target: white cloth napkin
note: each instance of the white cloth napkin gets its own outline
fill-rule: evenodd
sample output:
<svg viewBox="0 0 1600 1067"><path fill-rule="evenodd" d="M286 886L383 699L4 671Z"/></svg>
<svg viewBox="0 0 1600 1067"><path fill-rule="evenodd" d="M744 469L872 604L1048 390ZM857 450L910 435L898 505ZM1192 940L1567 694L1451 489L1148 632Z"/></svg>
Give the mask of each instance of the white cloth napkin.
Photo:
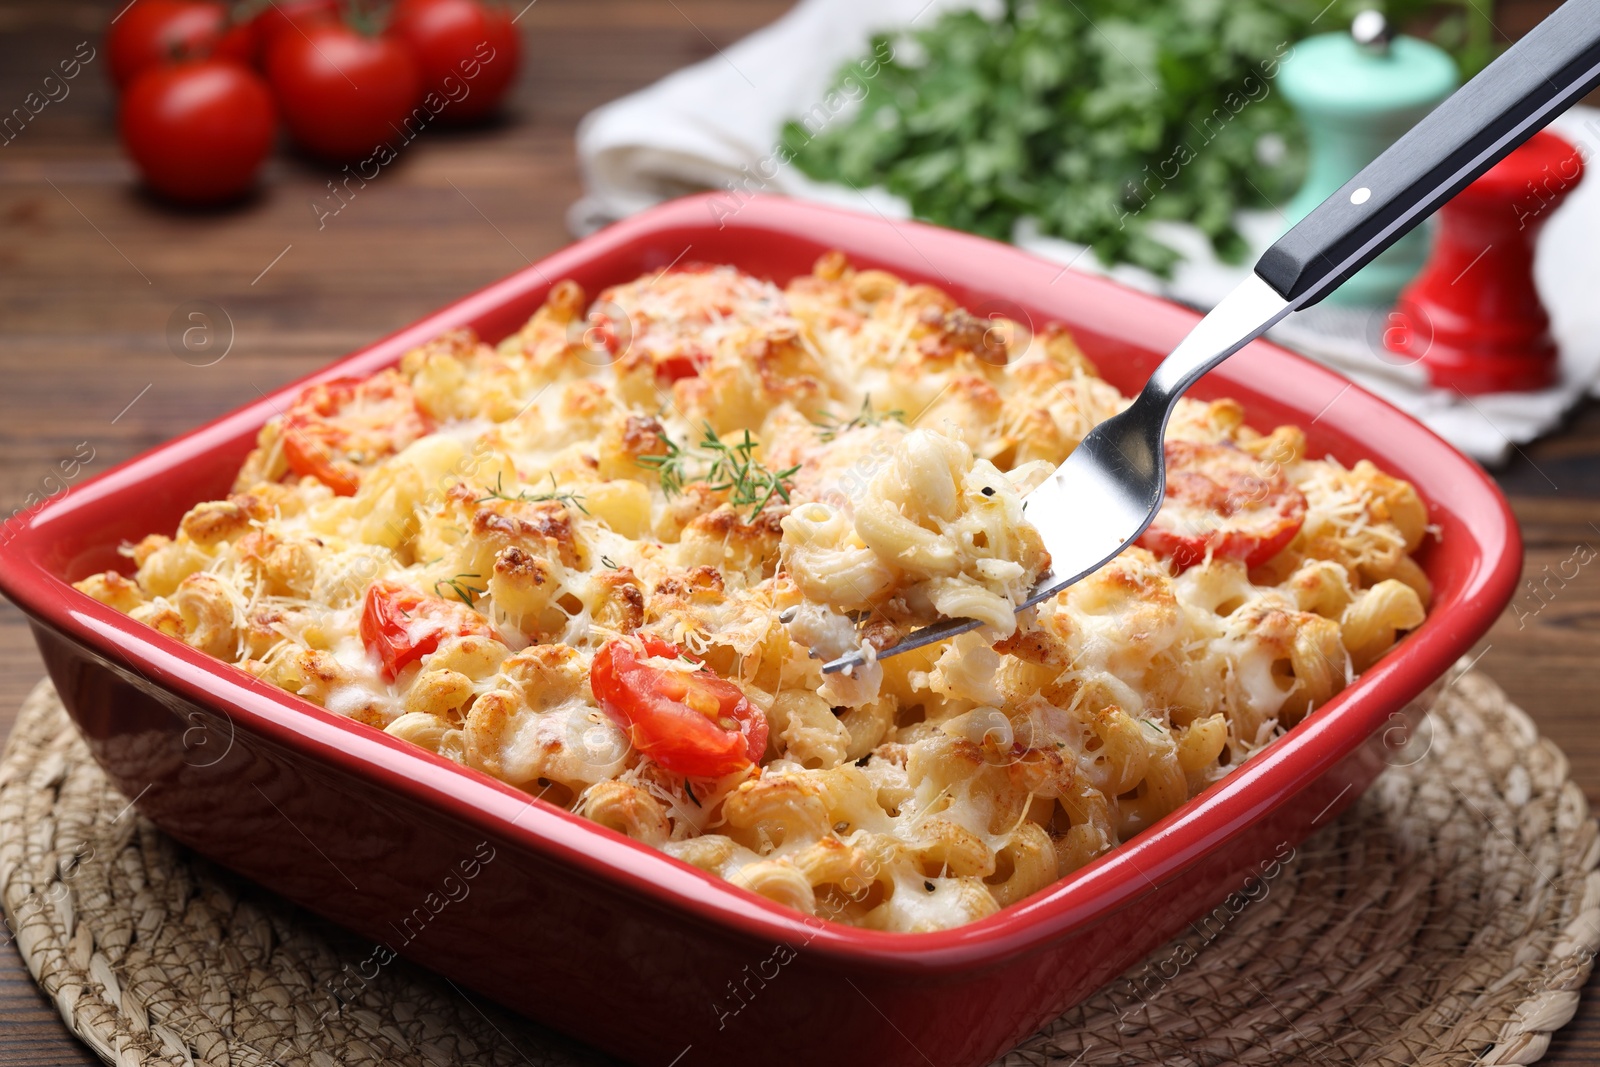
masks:
<svg viewBox="0 0 1600 1067"><path fill-rule="evenodd" d="M578 235L684 193L719 188L728 194L711 209L735 214L744 197L763 192L797 196L896 218L908 217L906 202L886 191L816 183L785 162L780 135L785 120L801 119L813 134L847 118L862 89L831 90L841 65L866 58L871 34L906 25L927 26L946 8L991 6L987 0L802 0L781 19L715 55L586 115L578 130L577 147L586 193L569 211L568 225ZM1600 175L1589 175L1549 220L1539 246L1535 272L1561 352L1562 374L1559 384L1541 392L1467 396L1429 387L1419 367L1405 366L1374 344L1387 309L1352 309L1323 305L1295 315L1273 330L1273 338L1329 365L1416 417L1465 452L1486 463L1502 463L1521 445L1548 431L1600 378L1600 301L1594 294L1600 272ZM1206 309L1241 280L1246 269L1219 263L1198 231L1180 224L1160 224L1159 236L1186 255L1170 282L1125 265L1108 270L1081 246L1040 235L1024 220L1012 239L1035 254ZM1577 107L1551 126L1583 149L1588 161L1600 147L1600 110ZM1275 240L1280 222L1272 212L1241 215L1240 228L1258 250ZM877 74L870 58L853 72L859 87Z"/></svg>

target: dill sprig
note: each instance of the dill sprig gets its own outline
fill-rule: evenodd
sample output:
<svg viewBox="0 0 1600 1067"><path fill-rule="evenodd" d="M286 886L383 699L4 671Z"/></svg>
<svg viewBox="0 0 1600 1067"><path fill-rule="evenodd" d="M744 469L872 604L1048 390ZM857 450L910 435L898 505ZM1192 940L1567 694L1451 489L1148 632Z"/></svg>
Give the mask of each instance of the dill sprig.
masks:
<svg viewBox="0 0 1600 1067"><path fill-rule="evenodd" d="M714 491L728 491L730 504L736 508L753 508L749 517L753 520L776 496L787 503L790 499L787 481L799 471L800 464L778 471L771 471L756 458L757 443L747 429L742 431L740 440L732 444L721 439L709 423L704 423L702 438L694 450L680 446L664 433L657 434L668 449L664 453L637 457L636 463L657 471L664 493L670 498L680 494L690 482L701 481ZM695 475L696 468L704 468L699 475Z"/></svg>
<svg viewBox="0 0 1600 1067"><path fill-rule="evenodd" d="M861 408L856 415L843 422L837 420L827 411L820 412L823 421L812 422L820 429L819 438L824 443L831 442L839 435L852 429L878 425L888 420L904 421L904 412L898 409L888 409L880 412L874 411L871 405L871 398L869 394L864 397Z"/></svg>
<svg viewBox="0 0 1600 1067"><path fill-rule="evenodd" d="M433 584L434 594L443 598L448 595L440 590L441 586L448 587L454 595L470 608L474 606L474 596L484 594L487 588L479 588L463 580L468 579L481 578L481 574L473 573L460 573L449 579L440 579Z"/></svg>
<svg viewBox="0 0 1600 1067"><path fill-rule="evenodd" d="M495 488L491 489L484 488L485 495L476 499L473 503L481 503L493 499L523 502L542 502L555 501L575 507L584 514L589 514L582 502L584 498L581 494L569 491L561 491L552 471L549 475L552 486L551 492L531 493L521 489L514 495L507 493L503 486L503 473L497 472Z"/></svg>

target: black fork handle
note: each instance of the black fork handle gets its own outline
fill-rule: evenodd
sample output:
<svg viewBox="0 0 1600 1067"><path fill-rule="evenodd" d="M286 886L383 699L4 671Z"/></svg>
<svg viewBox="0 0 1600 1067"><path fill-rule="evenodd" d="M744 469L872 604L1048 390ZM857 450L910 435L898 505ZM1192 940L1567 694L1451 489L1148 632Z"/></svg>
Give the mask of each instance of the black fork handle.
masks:
<svg viewBox="0 0 1600 1067"><path fill-rule="evenodd" d="M1297 308L1316 303L1600 82L1600 0L1569 0L1445 101L1273 245L1256 264L1255 273Z"/></svg>

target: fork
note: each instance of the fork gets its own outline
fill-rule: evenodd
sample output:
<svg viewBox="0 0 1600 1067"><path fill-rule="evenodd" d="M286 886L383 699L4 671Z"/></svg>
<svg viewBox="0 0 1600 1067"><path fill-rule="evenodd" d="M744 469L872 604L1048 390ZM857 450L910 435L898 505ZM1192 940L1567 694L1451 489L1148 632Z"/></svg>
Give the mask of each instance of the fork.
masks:
<svg viewBox="0 0 1600 1067"><path fill-rule="evenodd" d="M1127 409L1096 426L1048 479L1023 498L1026 518L1040 531L1052 564L1017 610L1021 611L1053 596L1110 561L1147 529L1165 497L1164 431L1176 401L1199 378L1294 310L1313 305L1600 82L1600 0L1568 0L1284 235L1257 262L1251 275L1207 314L1158 367ZM982 625L973 619L949 618L917 630L875 656L881 659L953 637ZM828 674L865 662L859 651L827 662L822 669Z"/></svg>

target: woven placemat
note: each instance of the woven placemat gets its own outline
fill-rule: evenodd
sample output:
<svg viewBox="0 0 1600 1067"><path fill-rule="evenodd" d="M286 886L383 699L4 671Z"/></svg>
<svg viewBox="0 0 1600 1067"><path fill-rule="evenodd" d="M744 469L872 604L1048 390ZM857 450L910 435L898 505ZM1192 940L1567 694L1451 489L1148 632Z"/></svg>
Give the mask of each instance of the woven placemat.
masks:
<svg viewBox="0 0 1600 1067"><path fill-rule="evenodd" d="M1552 1032L1570 1020L1600 941L1600 835L1562 754L1485 676L1457 669L1421 730L1356 806L1262 873L1249 889L1001 1060L1004 1067L1087 1067L1094 1064L1528 1064L1544 1054ZM362 958L366 944L178 847L130 808L93 763L47 682L27 699L0 766L0 890L10 931L30 970L71 1029L108 1062L120 1065L549 1064L599 1064L604 1058L490 1006L435 975L395 963L330 1015L331 991L345 961Z"/></svg>

